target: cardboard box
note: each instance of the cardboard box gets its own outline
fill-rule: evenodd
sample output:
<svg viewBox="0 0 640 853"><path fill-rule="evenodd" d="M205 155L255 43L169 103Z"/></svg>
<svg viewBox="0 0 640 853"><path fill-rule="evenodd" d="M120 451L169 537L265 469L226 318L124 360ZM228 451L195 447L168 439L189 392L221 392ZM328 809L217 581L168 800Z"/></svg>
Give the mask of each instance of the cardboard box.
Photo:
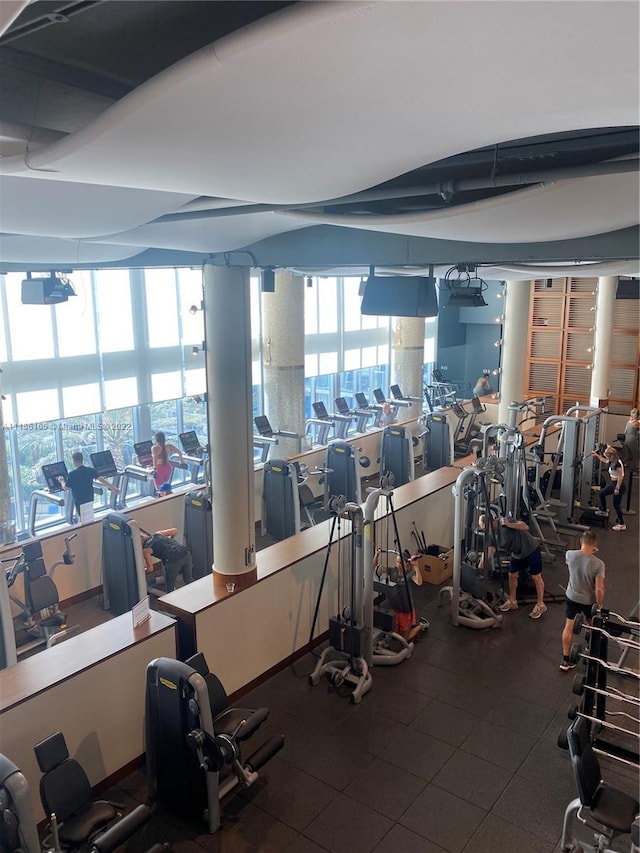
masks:
<svg viewBox="0 0 640 853"><path fill-rule="evenodd" d="M418 563L424 582L435 585L439 585L452 576L453 568L453 549L442 548L440 555L436 557L424 555L420 555Z"/></svg>

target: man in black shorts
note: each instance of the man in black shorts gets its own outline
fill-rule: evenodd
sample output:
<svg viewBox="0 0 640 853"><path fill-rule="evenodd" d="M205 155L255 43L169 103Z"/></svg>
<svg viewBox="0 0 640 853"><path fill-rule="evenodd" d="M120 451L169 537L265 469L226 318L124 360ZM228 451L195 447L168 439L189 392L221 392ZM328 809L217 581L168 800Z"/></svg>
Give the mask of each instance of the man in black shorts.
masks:
<svg viewBox="0 0 640 853"><path fill-rule="evenodd" d="M605 590L605 563L594 555L598 552L596 533L588 529L580 536L581 550L569 550L566 554L566 561L569 572L569 580L566 591L566 619L562 634L562 645L563 659L559 669L563 671L568 671L576 667L569 660L569 653L572 640L574 620L578 613L583 613L588 622L591 618L593 605L602 606Z"/></svg>
<svg viewBox="0 0 640 853"><path fill-rule="evenodd" d="M542 575L542 557L538 541L530 534L528 525L523 521L514 521L504 517L500 524L497 519L492 519L492 528L497 535L499 545L501 549L509 554L508 599L498 608L502 612L507 612L518 609L517 594L517 589L520 571L526 568L535 586L537 602L528 615L533 619L538 619L548 610L544 602L544 581ZM479 528L485 530L485 515L481 515L478 520ZM487 549L488 557L492 556L495 549L493 545Z"/></svg>

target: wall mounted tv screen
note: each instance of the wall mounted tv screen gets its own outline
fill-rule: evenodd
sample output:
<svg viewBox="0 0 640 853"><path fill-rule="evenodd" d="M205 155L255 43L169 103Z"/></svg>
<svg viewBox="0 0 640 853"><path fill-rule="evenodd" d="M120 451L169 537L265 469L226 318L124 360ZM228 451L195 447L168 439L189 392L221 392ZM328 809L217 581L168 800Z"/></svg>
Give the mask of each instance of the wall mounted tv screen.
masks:
<svg viewBox="0 0 640 853"><path fill-rule="evenodd" d="M640 299L640 280L636 278L632 278L628 279L619 279L617 287L616 298L619 299L632 299L636 300Z"/></svg>
<svg viewBox="0 0 640 853"><path fill-rule="evenodd" d="M436 291L435 278L412 276L370 276L366 282L361 305L361 313L366 315L419 317L436 317L438 313L438 305Z"/></svg>

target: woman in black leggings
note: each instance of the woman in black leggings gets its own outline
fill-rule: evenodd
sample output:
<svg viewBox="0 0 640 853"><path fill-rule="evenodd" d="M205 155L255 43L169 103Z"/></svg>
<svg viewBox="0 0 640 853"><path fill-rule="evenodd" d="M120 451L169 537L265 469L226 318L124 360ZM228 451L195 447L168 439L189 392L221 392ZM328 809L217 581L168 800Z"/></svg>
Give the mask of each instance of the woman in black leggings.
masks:
<svg viewBox="0 0 640 853"><path fill-rule="evenodd" d="M596 515L608 516L606 497L613 493L613 506L616 512L616 523L612 529L616 531L626 531L621 505L621 500L626 488L623 483L625 474L623 465L615 448L607 445L603 456L596 451L592 451L592 455L608 466L608 471L611 481L606 487L600 490L599 495L600 510L596 510Z"/></svg>

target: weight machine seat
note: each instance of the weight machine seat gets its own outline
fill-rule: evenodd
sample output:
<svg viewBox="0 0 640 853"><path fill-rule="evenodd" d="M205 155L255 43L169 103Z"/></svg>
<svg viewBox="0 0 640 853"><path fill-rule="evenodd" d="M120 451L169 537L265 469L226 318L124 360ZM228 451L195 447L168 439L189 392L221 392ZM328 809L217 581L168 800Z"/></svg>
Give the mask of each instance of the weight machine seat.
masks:
<svg viewBox="0 0 640 853"><path fill-rule="evenodd" d="M213 724L214 734L232 734L243 720L255 712L252 709L230 707L227 694L220 680L210 671L203 653L199 652L188 659L185 663L190 666L204 678L207 688Z"/></svg>
<svg viewBox="0 0 640 853"><path fill-rule="evenodd" d="M32 608L35 613L56 606L59 602L59 594L56 586L52 578L46 574L30 581L28 585L28 599ZM65 623L66 619L66 614L59 612L43 618L38 623L43 627L59 627Z"/></svg>
<svg viewBox="0 0 640 853"><path fill-rule="evenodd" d="M588 744L583 747L581 755L572 755L572 764L580 801L590 817L609 831L610 836L614 833L630 833L634 821L640 810L640 803L632 797L614 787L602 782L598 759L592 747Z"/></svg>
<svg viewBox="0 0 640 853"><path fill-rule="evenodd" d="M74 759L70 758L64 736L59 731L35 745L34 750L39 767L43 774L40 783L40 795L43 808L48 816L55 814L59 825L59 839L65 846L78 847L86 841L98 830L104 827L120 815L118 808L112 803L103 800L93 801L90 783L81 765Z"/></svg>

